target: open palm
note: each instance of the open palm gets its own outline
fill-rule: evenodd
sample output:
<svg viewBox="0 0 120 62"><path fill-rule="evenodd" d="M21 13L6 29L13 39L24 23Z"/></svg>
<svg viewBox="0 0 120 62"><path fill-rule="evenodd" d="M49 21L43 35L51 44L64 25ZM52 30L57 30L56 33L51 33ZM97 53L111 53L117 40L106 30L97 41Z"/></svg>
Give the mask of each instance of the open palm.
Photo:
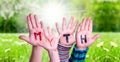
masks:
<svg viewBox="0 0 120 62"><path fill-rule="evenodd" d="M42 38L44 38L43 33L43 23L41 22L39 23L36 15L29 14L27 17L27 21L29 33L29 37L22 35L21 34L19 38L23 40L24 40L30 44L34 46L36 46L40 45L40 41L41 41L45 40Z"/></svg>
<svg viewBox="0 0 120 62"><path fill-rule="evenodd" d="M46 42L40 42L42 47L49 51L50 50L57 50L58 43L60 36L56 37L53 29L50 29L48 26L47 31L48 29L48 35L45 31L44 29L44 33L46 40Z"/></svg>
<svg viewBox="0 0 120 62"><path fill-rule="evenodd" d="M96 41L96 39L100 37L99 33L98 35L97 33L96 35L92 37L92 20L90 18L86 18L86 20L85 18L79 26L76 34L77 43L77 47L81 49L85 49L91 45Z"/></svg>
<svg viewBox="0 0 120 62"><path fill-rule="evenodd" d="M60 37L60 44L64 45L65 46L73 46L71 45L75 42L74 33L76 27L78 22L78 20L75 21L75 23L73 23L74 18L72 16L68 25L68 28L66 25L66 20L67 19L63 18L62 27L62 31L59 27L57 22L56 25L56 27L59 34L63 36ZM67 36L67 37L66 38L66 36Z"/></svg>

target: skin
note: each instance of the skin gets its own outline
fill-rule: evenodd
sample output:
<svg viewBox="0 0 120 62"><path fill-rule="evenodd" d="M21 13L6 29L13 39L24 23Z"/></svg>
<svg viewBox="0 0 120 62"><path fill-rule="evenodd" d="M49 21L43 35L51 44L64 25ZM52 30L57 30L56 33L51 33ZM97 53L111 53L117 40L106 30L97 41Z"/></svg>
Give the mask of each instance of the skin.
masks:
<svg viewBox="0 0 120 62"><path fill-rule="evenodd" d="M75 17L71 17L70 21L69 22L68 26L67 28L66 22L66 18L64 16L62 24L62 28L61 30L59 26L57 22L56 24L56 27L59 34L59 35L63 35L60 37L60 42L59 43L65 46L72 46L73 45L75 41L74 34L76 26L77 26L78 20L76 20L73 24L74 18ZM65 36L62 36L65 34L70 34L70 36L68 36L68 43Z"/></svg>
<svg viewBox="0 0 120 62"><path fill-rule="evenodd" d="M20 35L19 37L20 39L25 41L32 45L32 51L31 56L29 62L42 62L42 47L40 45L41 43L39 42L43 42L44 38L43 31L43 23L41 22L39 23L36 15L29 14L27 17L27 21L29 33L29 36L28 37L24 35ZM39 36L36 37L38 38L35 38L34 33L38 33L39 32L43 33L41 34L42 38L42 40L39 39Z"/></svg>
<svg viewBox="0 0 120 62"><path fill-rule="evenodd" d="M48 33L48 35L45 31L44 29L45 38L47 39L46 42L42 42L42 45L41 46L47 50L49 54L50 58L50 62L60 62L59 56L57 48L58 47L58 43L60 36L60 34L57 38L55 35L54 30L49 28L50 27L47 27Z"/></svg>
<svg viewBox="0 0 120 62"><path fill-rule="evenodd" d="M59 40L60 38L60 44L67 46L73 46L71 45L75 42L74 33L75 29L77 25L78 22L77 19L73 25L73 19L75 18L71 17L70 21L67 28L66 24L66 20L67 19L63 18L62 29L61 31L60 29L57 23L56 22L56 27L58 31L59 35L57 38L55 35L54 30L49 28L48 26L47 30L48 28L48 35L45 31L44 26L42 22L39 23L36 15L29 14L31 15L27 16L27 21L29 33L29 37L22 35L19 36L19 38L27 42L32 45L32 52L30 60L30 62L42 62L42 47L46 49L48 51L50 58L50 62L60 62L60 61L57 48ZM79 25L76 35L76 46L79 48L77 49L84 50L95 42L96 39L100 37L99 33L98 35L97 33L96 35L92 37L92 20L89 18L85 18L87 19L84 19L82 23ZM81 42L80 35L86 35L87 39L87 43L83 42L82 44ZM34 33L38 33L39 32L43 33L41 34L42 38L40 41L39 36L36 37L38 38L35 38ZM69 38L69 42L67 43L66 39L67 38L62 35L64 34L70 34ZM45 39L46 37L46 41L44 41Z"/></svg>
<svg viewBox="0 0 120 62"><path fill-rule="evenodd" d="M76 45L78 48L78 49L83 50L84 50L88 47L92 45L100 36L100 34L95 34L97 35L92 36L92 22L91 18L87 18L83 19L83 20L81 24L80 23L76 34L76 40L77 38ZM81 41L80 37L82 34L82 36L86 35L87 40L86 38L87 42L86 44L85 42L85 40L82 44Z"/></svg>
<svg viewBox="0 0 120 62"><path fill-rule="evenodd" d="M42 62L42 47L46 49L48 51L50 58L50 62L60 62L57 48L58 44L58 43L60 36L59 37L55 37L55 34L53 29L51 30L48 26L48 34L45 32L43 23L41 22L39 23L36 15L29 14L31 15L27 16L27 21L29 33L29 37L22 35L19 36L19 38L27 42L32 45L32 52L31 57L29 62ZM40 41L39 37L40 39L39 35L36 37L35 38L34 33L38 33L41 32L41 36L42 38ZM45 39L46 37L46 41L44 41Z"/></svg>

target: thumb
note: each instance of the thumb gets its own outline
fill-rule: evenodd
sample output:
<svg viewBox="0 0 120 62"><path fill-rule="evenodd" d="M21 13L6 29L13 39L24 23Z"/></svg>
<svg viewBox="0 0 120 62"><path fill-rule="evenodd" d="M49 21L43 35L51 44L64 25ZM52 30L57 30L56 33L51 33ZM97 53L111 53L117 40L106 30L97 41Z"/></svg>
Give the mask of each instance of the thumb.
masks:
<svg viewBox="0 0 120 62"><path fill-rule="evenodd" d="M93 39L93 42L97 40L101 35L99 34L95 34L97 35L94 35L92 39Z"/></svg>
<svg viewBox="0 0 120 62"><path fill-rule="evenodd" d="M25 41L29 43L29 38L23 35L20 35L19 38L20 39Z"/></svg>

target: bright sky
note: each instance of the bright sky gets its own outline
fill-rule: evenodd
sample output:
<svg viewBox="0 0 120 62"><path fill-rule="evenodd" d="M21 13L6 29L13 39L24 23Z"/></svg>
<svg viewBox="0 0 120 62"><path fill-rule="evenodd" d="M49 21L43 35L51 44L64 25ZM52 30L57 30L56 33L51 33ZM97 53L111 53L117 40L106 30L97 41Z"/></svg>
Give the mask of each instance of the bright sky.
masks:
<svg viewBox="0 0 120 62"><path fill-rule="evenodd" d="M62 23L62 19L63 17L67 17L68 19L68 11L67 11L69 7L67 7L67 6L62 0L61 2L57 0L52 0L54 1L48 1L44 3L41 4L43 5L40 5L34 4L32 10L33 8L33 13L37 14L39 16L40 22L41 20L45 22L43 23L47 26L51 26L49 27L55 28L55 23L58 22L61 27ZM69 17L70 17L70 16L69 15Z"/></svg>

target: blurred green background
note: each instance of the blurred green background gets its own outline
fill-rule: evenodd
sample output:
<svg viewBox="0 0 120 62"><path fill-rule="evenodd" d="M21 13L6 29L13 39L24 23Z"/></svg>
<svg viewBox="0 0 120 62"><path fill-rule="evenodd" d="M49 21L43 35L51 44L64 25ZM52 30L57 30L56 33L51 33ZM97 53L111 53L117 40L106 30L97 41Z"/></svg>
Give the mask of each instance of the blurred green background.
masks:
<svg viewBox="0 0 120 62"><path fill-rule="evenodd" d="M90 48L88 53L87 56L86 62L120 62L120 55L119 57L120 51L120 46L119 48L120 40L120 4L120 0L0 0L0 62L28 62L31 52L31 48L32 46L23 41L18 38L18 36L22 34L27 35L28 35L28 31L27 26L26 17L29 13L33 13L38 14L41 19L42 19L42 15L39 15L43 12L39 11L43 9L42 6L47 3L50 2L50 3L57 2L61 4L63 6L65 6L65 17L69 19L71 15L72 16L76 16L74 17L80 20L79 21L80 23L82 19L86 17L91 17L93 21L93 29L94 33L92 34L98 33L102 35ZM49 57L46 50L44 50L43 53L43 59L42 57L43 62L47 62L49 61ZM47 20L45 22L43 23L45 23L52 22ZM53 25L56 23L50 23L48 25ZM58 22L60 23L62 21L58 21L55 19L56 21L54 22ZM61 18L60 20L62 20ZM62 16L61 17L62 19Z"/></svg>
<svg viewBox="0 0 120 62"><path fill-rule="evenodd" d="M120 1L118 0L54 0L52 1L57 1L63 4L68 7L67 8L69 13L69 15L67 13L68 17L70 15L71 16L76 16L81 22L82 18L90 16L93 19L94 23L93 27L94 27L93 31L98 32L119 32L120 30L120 26L119 28L120 24L119 22L120 20ZM22 1L24 0L1 0L0 5L0 32L3 33L13 33L28 32L27 29L26 20L26 16L30 13L32 13L32 9L35 8L35 4L39 6L40 6L46 2L49 2L49 0L38 0L34 1L30 0ZM52 2L51 0L50 2Z"/></svg>

